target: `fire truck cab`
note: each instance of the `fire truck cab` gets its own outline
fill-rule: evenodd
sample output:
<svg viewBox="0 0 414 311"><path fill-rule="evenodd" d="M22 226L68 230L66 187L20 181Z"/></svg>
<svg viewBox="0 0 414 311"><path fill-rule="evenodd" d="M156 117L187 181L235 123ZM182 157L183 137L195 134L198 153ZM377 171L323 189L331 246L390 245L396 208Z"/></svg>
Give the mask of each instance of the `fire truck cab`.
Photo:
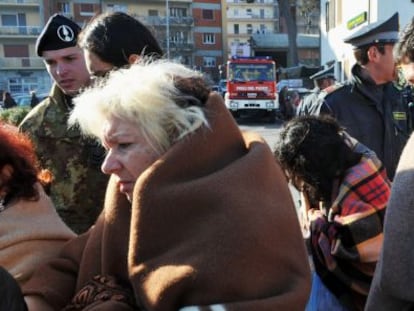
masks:
<svg viewBox="0 0 414 311"><path fill-rule="evenodd" d="M276 83L276 65L274 60L270 57L239 57L233 56L227 63L227 91L225 95L225 105L230 110L234 117L238 117L247 114L260 117L267 116L272 123L275 119L276 113L279 108L278 95Z"/></svg>

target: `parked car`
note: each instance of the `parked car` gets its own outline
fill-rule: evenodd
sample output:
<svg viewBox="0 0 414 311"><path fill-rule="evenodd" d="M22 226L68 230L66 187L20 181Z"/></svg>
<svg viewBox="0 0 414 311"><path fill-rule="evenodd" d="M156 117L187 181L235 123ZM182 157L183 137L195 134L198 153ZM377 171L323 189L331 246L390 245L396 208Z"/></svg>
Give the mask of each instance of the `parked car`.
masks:
<svg viewBox="0 0 414 311"><path fill-rule="evenodd" d="M227 80L225 79L221 79L218 84L219 90L218 90L219 92L222 96L224 99L225 94L227 91Z"/></svg>
<svg viewBox="0 0 414 311"><path fill-rule="evenodd" d="M211 88L211 91L218 92L220 92L220 89L218 85L213 85L209 88Z"/></svg>

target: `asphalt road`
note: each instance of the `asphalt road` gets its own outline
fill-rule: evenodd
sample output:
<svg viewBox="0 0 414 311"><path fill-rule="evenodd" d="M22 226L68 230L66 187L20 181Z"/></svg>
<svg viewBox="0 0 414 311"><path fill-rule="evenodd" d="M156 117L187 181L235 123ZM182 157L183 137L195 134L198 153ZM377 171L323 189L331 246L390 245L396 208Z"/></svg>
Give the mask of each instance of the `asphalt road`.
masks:
<svg viewBox="0 0 414 311"><path fill-rule="evenodd" d="M273 151L275 145L278 138L279 133L282 126L282 121L277 121L274 123L266 123L265 121L259 122L261 121L249 120L247 119L241 120L239 118L238 123L241 130L253 131L256 132L264 138Z"/></svg>

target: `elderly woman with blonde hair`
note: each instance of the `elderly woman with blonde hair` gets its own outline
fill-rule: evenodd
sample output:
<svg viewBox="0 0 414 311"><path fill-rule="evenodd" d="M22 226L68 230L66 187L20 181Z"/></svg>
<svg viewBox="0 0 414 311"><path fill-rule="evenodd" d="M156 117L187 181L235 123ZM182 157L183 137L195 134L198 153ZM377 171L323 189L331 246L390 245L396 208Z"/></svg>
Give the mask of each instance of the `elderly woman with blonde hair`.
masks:
<svg viewBox="0 0 414 311"><path fill-rule="evenodd" d="M78 125L84 133L98 138L108 152L101 169L111 176L107 191L104 209L94 226L85 234L70 242L57 258L41 268L23 289L30 310L196 310L304 310L310 289L310 273L304 243L286 180L268 145L257 134L241 132L224 105L220 95L211 93L201 74L182 65L160 60L155 62L142 61L128 69L120 69L78 97L70 121Z"/></svg>

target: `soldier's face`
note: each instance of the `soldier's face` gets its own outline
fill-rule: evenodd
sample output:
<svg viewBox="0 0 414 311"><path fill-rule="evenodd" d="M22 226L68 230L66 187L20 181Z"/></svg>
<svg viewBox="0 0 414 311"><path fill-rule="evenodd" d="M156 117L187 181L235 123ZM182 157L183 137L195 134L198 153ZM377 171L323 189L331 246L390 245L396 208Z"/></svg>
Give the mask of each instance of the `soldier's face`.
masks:
<svg viewBox="0 0 414 311"><path fill-rule="evenodd" d="M401 68L405 79L406 79L406 81L412 85L414 85L414 62L411 62L407 59L405 59L400 65Z"/></svg>
<svg viewBox="0 0 414 311"><path fill-rule="evenodd" d="M72 96L77 94L81 88L87 86L90 80L82 50L78 47L71 47L58 50L44 51L42 56L46 65L47 70L55 82L64 93Z"/></svg>
<svg viewBox="0 0 414 311"><path fill-rule="evenodd" d="M103 130L103 139L102 143L107 151L105 159L102 165L102 171L106 174L110 174L115 175L120 192L124 193L131 202L135 183L139 176L155 161L159 158L159 154L154 149L145 138L135 124L116 118L111 118L104 123Z"/></svg>

